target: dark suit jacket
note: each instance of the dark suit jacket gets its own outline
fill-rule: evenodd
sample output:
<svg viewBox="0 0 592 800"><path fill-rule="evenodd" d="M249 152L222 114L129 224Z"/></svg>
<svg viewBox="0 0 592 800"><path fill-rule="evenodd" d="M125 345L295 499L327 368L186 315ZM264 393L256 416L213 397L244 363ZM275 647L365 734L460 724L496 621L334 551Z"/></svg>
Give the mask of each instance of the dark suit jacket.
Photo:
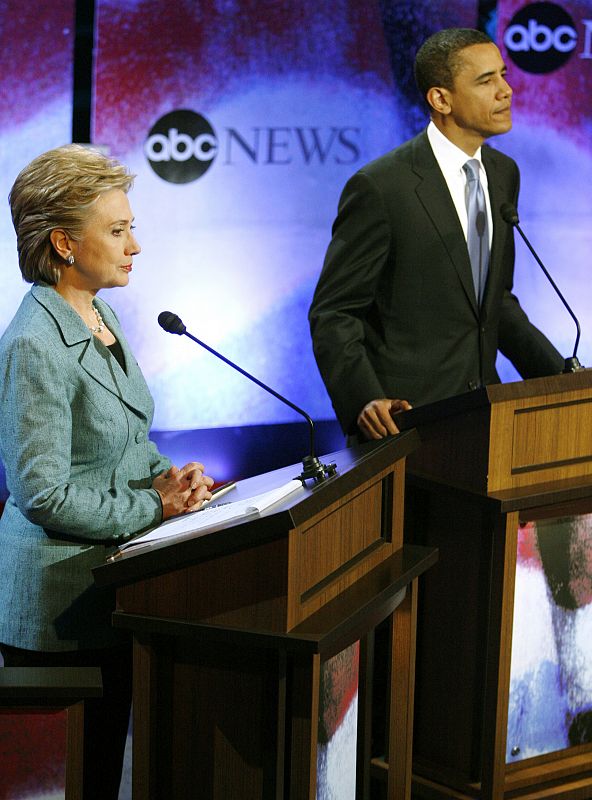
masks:
<svg viewBox="0 0 592 800"><path fill-rule="evenodd" d="M466 241L448 189L425 132L363 168L349 180L342 194L331 241L309 313L315 358L344 432L355 433L357 415L370 400L384 397L399 398L419 405L464 392L476 386L500 381L494 366L498 349L511 360L524 378L561 372L564 360L546 338L528 320L512 291L514 260L513 229L500 218L499 207L505 200L517 204L520 176L515 161L485 145L481 156L487 173L493 220L493 239L488 277L482 307L477 308Z"/></svg>

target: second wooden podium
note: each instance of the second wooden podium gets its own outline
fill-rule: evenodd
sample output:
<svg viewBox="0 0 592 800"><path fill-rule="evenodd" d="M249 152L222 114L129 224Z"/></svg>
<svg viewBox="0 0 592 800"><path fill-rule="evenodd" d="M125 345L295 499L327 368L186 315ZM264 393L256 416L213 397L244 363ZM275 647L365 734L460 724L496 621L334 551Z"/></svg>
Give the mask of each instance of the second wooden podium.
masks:
<svg viewBox="0 0 592 800"><path fill-rule="evenodd" d="M490 387L402 414L398 424L418 429L423 444L408 459L406 514L406 541L439 547L439 562L426 576L419 613L414 756L415 789L424 798L539 800L543 798L586 800L592 796L592 642L588 633L592 619L592 570L589 565L592 530L592 370Z"/></svg>
<svg viewBox="0 0 592 800"><path fill-rule="evenodd" d="M210 533L133 552L94 571L98 585L118 585L115 624L134 633L134 721L133 800L182 800L186 798L258 800L313 800L317 795L317 770L322 709L321 685L325 667L340 654L359 651L356 797L368 797L371 757L372 634L376 625L389 620L390 664L386 696L387 712L388 798L407 799L410 795L417 577L437 559L436 549L403 545L405 458L418 444L414 430L392 439L332 455L338 474L287 499L257 517ZM282 484L298 475L299 467L292 467L240 482L234 499L246 498ZM336 692L330 669L323 687L330 696Z"/></svg>

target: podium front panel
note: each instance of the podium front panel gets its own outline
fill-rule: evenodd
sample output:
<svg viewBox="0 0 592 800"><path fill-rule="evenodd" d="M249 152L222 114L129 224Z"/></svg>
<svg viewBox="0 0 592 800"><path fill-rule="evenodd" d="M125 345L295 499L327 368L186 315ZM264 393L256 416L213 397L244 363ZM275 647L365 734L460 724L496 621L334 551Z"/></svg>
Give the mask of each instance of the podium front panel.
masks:
<svg viewBox="0 0 592 800"><path fill-rule="evenodd" d="M592 419L592 400L589 389L575 389L570 391L534 397L520 398L495 404L491 410L490 448L488 483L488 491L493 492L577 477L582 478L592 475L592 426L583 422Z"/></svg>
<svg viewBox="0 0 592 800"><path fill-rule="evenodd" d="M506 761L510 765L558 751L592 744L592 514L554 518L536 519L523 523L519 529L516 573Z"/></svg>

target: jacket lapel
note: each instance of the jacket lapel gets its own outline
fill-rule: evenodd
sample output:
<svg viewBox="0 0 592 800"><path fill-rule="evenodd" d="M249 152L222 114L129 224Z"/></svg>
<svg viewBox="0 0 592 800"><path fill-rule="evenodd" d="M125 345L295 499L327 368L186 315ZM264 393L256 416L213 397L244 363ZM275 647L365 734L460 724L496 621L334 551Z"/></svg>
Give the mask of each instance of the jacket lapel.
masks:
<svg viewBox="0 0 592 800"><path fill-rule="evenodd" d="M487 175L488 189L493 225L493 235L487 282L483 302L484 311L487 311L490 301L495 295L496 285L502 276L501 264L499 262L501 251L501 245L507 224L501 217L499 209L501 204L507 193L503 185L498 171L496 167L494 153L488 146L483 146L482 151L482 159Z"/></svg>
<svg viewBox="0 0 592 800"><path fill-rule="evenodd" d="M477 317L479 316L472 275L470 260L461 224L445 180L434 156L426 133L424 132L414 140L412 168L420 180L416 188L418 198L431 220L441 239L443 245L459 278L468 301Z"/></svg>
<svg viewBox="0 0 592 800"><path fill-rule="evenodd" d="M51 286L39 284L32 287L32 294L54 319L60 330L65 345L70 348L77 348L79 353L77 359L80 365L92 380L96 381L137 412L148 418L152 410L152 402L143 377L130 351L122 331L116 318L108 305L99 301L101 315L120 343L124 353L127 375L120 367L116 360L110 356L104 345L94 339L90 331L79 316L63 298Z"/></svg>
<svg viewBox="0 0 592 800"><path fill-rule="evenodd" d="M96 300L100 312L104 320L121 345L124 357L125 372L115 358L110 358L109 363L114 375L114 379L118 388L118 395L131 407L141 412L147 417L153 413L153 402L143 375L130 349L123 331L115 314L109 305L100 300Z"/></svg>

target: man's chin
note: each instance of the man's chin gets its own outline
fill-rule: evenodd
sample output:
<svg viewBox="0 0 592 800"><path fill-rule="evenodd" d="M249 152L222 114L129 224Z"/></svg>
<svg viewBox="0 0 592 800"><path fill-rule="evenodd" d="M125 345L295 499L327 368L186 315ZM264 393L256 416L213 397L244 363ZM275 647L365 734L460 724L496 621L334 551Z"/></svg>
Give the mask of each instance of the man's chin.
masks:
<svg viewBox="0 0 592 800"><path fill-rule="evenodd" d="M512 119L511 115L507 112L495 116L494 123L499 132L508 132L512 127Z"/></svg>
<svg viewBox="0 0 592 800"><path fill-rule="evenodd" d="M484 134L485 138L489 138L497 135L501 135L506 133L510 131L512 127L512 123L511 120L504 122L499 121L501 122L493 127Z"/></svg>

